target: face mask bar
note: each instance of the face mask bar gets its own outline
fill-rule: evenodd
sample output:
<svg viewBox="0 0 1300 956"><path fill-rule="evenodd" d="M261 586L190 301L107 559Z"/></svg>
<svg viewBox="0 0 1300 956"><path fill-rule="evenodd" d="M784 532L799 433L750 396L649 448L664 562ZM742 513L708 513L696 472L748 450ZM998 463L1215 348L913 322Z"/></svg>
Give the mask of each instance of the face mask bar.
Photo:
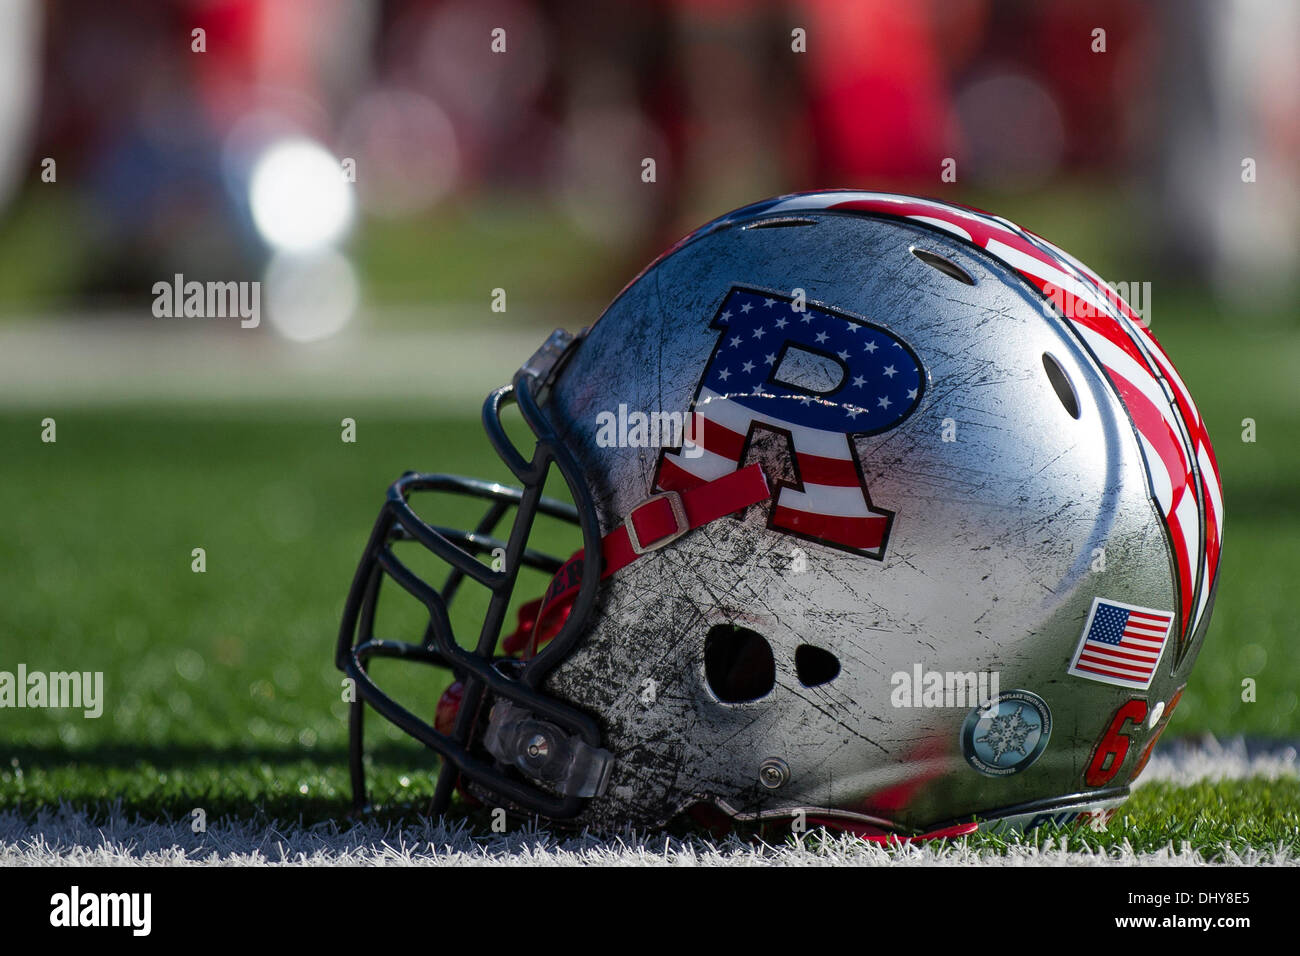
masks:
<svg viewBox="0 0 1300 956"><path fill-rule="evenodd" d="M362 721L365 703L441 756L442 763L431 808L433 815L445 812L461 777L522 809L560 820L576 816L587 798L603 790L612 760L601 748L599 727L589 715L539 690L540 681L571 649L583 632L595 601L601 574L601 538L594 503L577 464L540 406L551 378L581 341L558 330L508 384L487 396L482 419L491 444L522 486L517 488L450 475L405 474L392 485L361 559L343 612L335 665L354 681L357 695L350 705L349 740L353 803L359 811L366 803ZM495 654L521 566L554 574L564 561L526 546L538 513L579 526L584 548L580 586L565 624L541 651L526 661ZM452 733L440 732L382 691L366 671L370 658L400 658L449 670L464 686ZM374 619L382 583L386 577L424 604L430 618L421 644L377 638L374 634ZM428 491L463 495L488 501L488 510L471 532L428 525L407 502L412 493ZM490 591L489 605L473 651L457 644L447 608L467 576ZM394 555L391 544L400 540L415 541L452 566L441 590L422 580ZM501 419L503 406L514 403L537 439L531 459L525 459L507 435ZM575 502L573 506L541 496L552 464L558 469ZM494 570L476 557L500 547L505 549L504 569ZM480 726L486 722L494 760L476 753ZM505 542L494 531L512 508L516 514Z"/></svg>

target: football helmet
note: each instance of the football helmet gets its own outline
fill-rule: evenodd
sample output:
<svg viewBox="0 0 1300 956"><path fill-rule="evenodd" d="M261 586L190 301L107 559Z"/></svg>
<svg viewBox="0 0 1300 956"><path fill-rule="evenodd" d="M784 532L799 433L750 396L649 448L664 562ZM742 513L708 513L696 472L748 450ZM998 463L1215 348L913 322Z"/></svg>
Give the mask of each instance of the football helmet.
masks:
<svg viewBox="0 0 1300 956"><path fill-rule="evenodd" d="M975 826L1103 821L1126 796L1173 712L1206 633L1214 599L1224 522L1221 486L1205 425L1188 391L1142 319L1094 271L1010 221L943 201L854 190L787 195L735 210L686 236L638 275L587 330L556 333L482 409L487 438L515 479L510 485L439 474L407 473L390 488L346 601L335 660L359 691L350 713L354 799L365 803L362 716L367 704L442 758L433 810L442 812L458 789L472 800L579 826L660 826L687 811L828 824L880 839L966 832ZM402 705L368 673L375 658L398 658L450 672L453 682L435 705ZM381 585L403 589L428 609L422 634L376 634ZM415 504L426 494L455 494L484 512L459 530L423 520ZM483 588L487 606L474 633L455 633L449 606L465 584ZM531 538L539 515L573 526L576 554L547 554ZM552 581L507 634L521 568L544 572ZM430 583L396 552L401 541L447 564L446 578ZM519 448L501 418L514 405L532 434ZM557 472L572 502L543 496L543 484Z"/></svg>

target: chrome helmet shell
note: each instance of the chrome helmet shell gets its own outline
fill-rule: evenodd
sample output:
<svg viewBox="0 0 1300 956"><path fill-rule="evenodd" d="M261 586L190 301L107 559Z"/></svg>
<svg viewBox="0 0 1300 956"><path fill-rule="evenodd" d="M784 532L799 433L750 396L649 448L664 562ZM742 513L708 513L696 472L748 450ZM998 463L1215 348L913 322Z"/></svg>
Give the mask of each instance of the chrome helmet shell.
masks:
<svg viewBox="0 0 1300 956"><path fill-rule="evenodd" d="M451 553L482 551L491 533L408 527L406 496L421 487L465 490L448 476L413 476L393 492L358 572L337 657L371 703L445 757L438 795L444 805L457 781L481 800L579 824L660 826L696 806L712 806L737 819L825 822L872 836L950 832L974 821L1014 826L1104 818L1127 794L1184 688L1210 619L1222 537L1222 495L1209 439L1188 391L1140 318L1092 272L1049 243L1002 219L944 202L877 193L834 191L783 196L735 211L697 230L647 267L581 335L557 335L486 408L490 436L502 402L517 400L539 441L532 457L493 437L522 488L478 493L501 512L518 505L501 577L487 577ZM424 658L457 674L456 713L439 729L397 713L364 669L379 640L364 627L393 536L416 538L493 591L494 602L473 652L442 636L446 588L424 587L432 618ZM532 558L556 580L516 634L501 641L505 608L537 509L569 517L582 531L584 549L570 560ZM549 466L558 467L575 500L572 512L539 496Z"/></svg>

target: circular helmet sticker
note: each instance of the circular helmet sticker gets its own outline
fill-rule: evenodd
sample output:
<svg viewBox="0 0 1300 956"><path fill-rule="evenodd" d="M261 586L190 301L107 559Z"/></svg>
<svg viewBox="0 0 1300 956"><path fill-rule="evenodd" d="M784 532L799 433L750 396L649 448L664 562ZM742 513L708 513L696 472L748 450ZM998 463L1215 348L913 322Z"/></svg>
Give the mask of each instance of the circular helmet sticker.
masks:
<svg viewBox="0 0 1300 956"><path fill-rule="evenodd" d="M992 776L1009 776L1024 770L1037 760L1047 745L1051 731L1051 716L1049 708L1042 698L1026 690L1013 690L1001 694L989 705L972 709L961 729L961 747L966 760L978 772Z"/></svg>

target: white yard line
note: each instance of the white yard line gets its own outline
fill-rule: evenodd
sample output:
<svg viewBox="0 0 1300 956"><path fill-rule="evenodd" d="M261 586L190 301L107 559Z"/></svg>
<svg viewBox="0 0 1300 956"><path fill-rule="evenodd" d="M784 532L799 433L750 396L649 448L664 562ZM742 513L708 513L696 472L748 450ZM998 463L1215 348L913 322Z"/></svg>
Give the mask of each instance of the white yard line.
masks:
<svg viewBox="0 0 1300 956"><path fill-rule="evenodd" d="M334 338L313 344L293 344L262 328L247 331L208 320L150 320L111 314L76 319L43 319L0 324L0 409L139 402L181 405L192 403L305 402L340 400L408 400L418 414L475 413L488 392L508 379L545 339L548 329L462 310L424 326L414 322L367 325L364 319Z"/></svg>
<svg viewBox="0 0 1300 956"><path fill-rule="evenodd" d="M1248 745L1240 739L1223 742L1207 737L1196 741L1177 740L1164 743L1158 748L1138 782L1138 787L1156 782L1170 782L1185 785L1209 779L1243 779L1261 777L1272 779L1300 774L1300 762L1295 744Z"/></svg>
<svg viewBox="0 0 1300 956"><path fill-rule="evenodd" d="M212 825L206 834L193 835L187 822L172 824L135 824L116 819L92 825L78 814L66 812L42 816L34 825L22 823L11 814L0 815L0 866L41 865L279 865L302 866L359 865L483 866L511 867L597 865L660 866L766 866L891 865L1022 866L1026 865L1141 866L1210 866L1198 852L1184 847L1137 853L1127 847L1105 853L1068 852L1054 847L1011 847L1005 853L973 850L961 842L886 849L847 836L786 846L756 846L733 839L717 842L631 835L616 839L585 836L562 838L538 832L479 837L434 823L398 828L363 824L344 829L329 826L272 828L244 823ZM1225 865L1298 865L1300 860L1286 849L1228 851Z"/></svg>

